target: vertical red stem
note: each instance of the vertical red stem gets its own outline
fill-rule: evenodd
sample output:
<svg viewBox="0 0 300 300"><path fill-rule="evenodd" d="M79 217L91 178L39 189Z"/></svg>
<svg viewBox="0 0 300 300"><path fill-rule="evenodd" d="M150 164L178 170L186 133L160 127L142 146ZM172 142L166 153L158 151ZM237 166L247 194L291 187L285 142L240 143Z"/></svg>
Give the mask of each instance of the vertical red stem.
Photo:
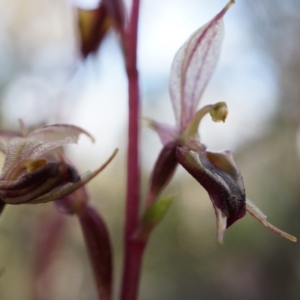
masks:
<svg viewBox="0 0 300 300"><path fill-rule="evenodd" d="M140 193L140 177L139 154L139 112L140 108L139 89L139 82L137 66L137 39L138 27L139 5L139 0L133 0L129 26L125 37L126 67L129 85L129 120L128 141L127 172L127 184L126 207L125 223L124 242L124 259L122 283L121 300L135 300L137 297L140 273L140 268L144 246L132 240L132 237L137 228L139 219Z"/></svg>

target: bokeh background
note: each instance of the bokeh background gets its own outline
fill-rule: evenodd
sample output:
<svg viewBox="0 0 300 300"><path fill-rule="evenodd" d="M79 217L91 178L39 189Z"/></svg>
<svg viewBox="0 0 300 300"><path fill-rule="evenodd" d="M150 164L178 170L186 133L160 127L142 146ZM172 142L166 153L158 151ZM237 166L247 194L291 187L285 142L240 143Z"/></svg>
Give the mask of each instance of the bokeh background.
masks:
<svg viewBox="0 0 300 300"><path fill-rule="evenodd" d="M60 122L82 126L97 138L93 145L85 137L76 145L67 148L67 153L82 172L100 165L116 146L121 150L114 162L88 186L92 202L105 219L111 234L115 258L115 299L118 298L122 256L122 235L126 167L127 83L118 38L113 32L109 33L97 53L83 61L79 58L76 5L83 8L94 8L98 1L38 0L0 0L0 129L17 130L19 117L30 127ZM226 100L230 113L225 124L213 123L208 117L203 121L200 131L202 141L212 150L233 150L244 178L247 194L268 216L269 221L300 238L300 186L299 182L300 160L300 2L296 0L247 0L237 2L225 16L226 34L219 64L201 101L201 105ZM300 246L282 239L269 231L248 215L227 231L224 247L218 247L215 242L215 217L209 198L200 186L180 167L165 194L176 193L175 200L164 220L154 232L146 251L140 289L140 300L215 299L300 299ZM96 300L94 284L81 232L76 219L58 214L52 204L29 206L10 206L6 208L0 222L0 300ZM166 122L174 122L168 91L169 70L175 53L191 33L214 16L225 4L226 0L142 0L139 36L139 67L141 79L142 115ZM159 140L155 133L143 126L141 135L142 193L145 194L151 169L161 148ZM55 239L56 249L49 248L49 239ZM40 261L46 252L47 261Z"/></svg>

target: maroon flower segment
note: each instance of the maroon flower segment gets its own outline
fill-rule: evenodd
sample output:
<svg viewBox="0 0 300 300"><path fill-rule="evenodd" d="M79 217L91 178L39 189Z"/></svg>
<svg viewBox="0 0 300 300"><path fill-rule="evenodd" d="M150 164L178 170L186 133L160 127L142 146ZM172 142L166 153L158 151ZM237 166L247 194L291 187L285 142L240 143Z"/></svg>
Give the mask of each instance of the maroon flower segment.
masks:
<svg viewBox="0 0 300 300"><path fill-rule="evenodd" d="M216 164L214 158L222 160L226 163L226 154L222 153L214 153L203 151L196 152L185 150L179 147L178 146L176 154L178 161L205 189L209 195L213 203L213 205L222 211L223 215L227 217L227 228L246 214L246 199L244 186L242 177L238 169L232 166L231 170L227 169L221 168L221 164Z"/></svg>
<svg viewBox="0 0 300 300"><path fill-rule="evenodd" d="M107 228L102 218L96 211L94 208L88 205L85 205L78 215L90 258L95 276L97 287L99 294L99 298L106 300L112 299L113 271L112 247Z"/></svg>
<svg viewBox="0 0 300 300"><path fill-rule="evenodd" d="M178 164L176 157L176 150L177 144L173 142L170 142L162 149L158 158L155 164L151 177L149 190L147 196L147 205L149 206L157 199L164 188L169 182L172 178Z"/></svg>

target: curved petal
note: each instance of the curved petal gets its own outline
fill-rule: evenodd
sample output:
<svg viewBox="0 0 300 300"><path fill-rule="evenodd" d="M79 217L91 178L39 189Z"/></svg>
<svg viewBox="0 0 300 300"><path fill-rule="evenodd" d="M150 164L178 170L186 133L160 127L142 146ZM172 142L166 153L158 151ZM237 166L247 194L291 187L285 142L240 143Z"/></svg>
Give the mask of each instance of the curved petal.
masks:
<svg viewBox="0 0 300 300"><path fill-rule="evenodd" d="M40 157L50 151L67 144L73 143L77 143L80 134L85 134L94 142L93 137L87 132L79 127L71 125L61 124L46 126L42 128L32 131L27 137L15 137L9 140L6 151L6 155L2 172L2 177L5 172L14 165L18 164L22 160L34 159Z"/></svg>
<svg viewBox="0 0 300 300"><path fill-rule="evenodd" d="M235 1L230 1L219 14L218 14L209 22L194 33L178 51L174 59L171 70L170 81L170 94L177 123L183 129L191 120L197 108L201 96L215 68L219 55L224 31L224 27L222 19L227 10Z"/></svg>

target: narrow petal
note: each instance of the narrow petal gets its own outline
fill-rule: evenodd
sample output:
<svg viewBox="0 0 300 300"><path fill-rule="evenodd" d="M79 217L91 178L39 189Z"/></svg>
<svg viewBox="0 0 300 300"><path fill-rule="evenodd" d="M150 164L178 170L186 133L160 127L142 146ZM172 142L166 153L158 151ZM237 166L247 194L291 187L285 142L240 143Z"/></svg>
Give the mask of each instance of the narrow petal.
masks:
<svg viewBox="0 0 300 300"><path fill-rule="evenodd" d="M113 272L113 265L111 244L108 231L106 226L103 220L99 214L93 208L89 206L85 206L84 208L78 215L81 226L85 241L87 246L91 264L94 272L94 277L96 280L97 288L99 295L99 299L108 300L112 300Z"/></svg>
<svg viewBox="0 0 300 300"><path fill-rule="evenodd" d="M32 131L28 136L23 138L19 137L12 138L9 142L7 147L5 159L1 177L3 176L10 167L11 169L13 165L17 165L20 161L25 160L38 158L50 151L67 144L73 143L77 143L80 134L84 134L88 136L92 141L94 141L93 137L89 133L82 129L76 126L63 124L54 125L48 126Z"/></svg>
<svg viewBox="0 0 300 300"><path fill-rule="evenodd" d="M179 50L175 56L171 69L170 82L170 93L172 102L177 124L183 129L191 120L197 108L201 96L215 68L220 52L224 29L222 18L228 9L235 1L230 1L220 13L215 16L212 20L195 32Z"/></svg>
<svg viewBox="0 0 300 300"><path fill-rule="evenodd" d="M149 206L156 201L160 194L172 178L175 172L176 168L178 164L176 157L176 150L177 144L172 142L163 147L158 157L151 175L150 184L149 189L147 195L147 206Z"/></svg>
<svg viewBox="0 0 300 300"><path fill-rule="evenodd" d="M179 131L177 127L167 124L157 122L150 119L144 119L147 125L152 129L158 134L161 141L164 146L169 143L172 142L176 141L177 138L178 140L179 135Z"/></svg>
<svg viewBox="0 0 300 300"><path fill-rule="evenodd" d="M267 216L263 214L263 213L251 200L247 199L246 200L246 206L247 212L251 215L256 219L270 230L279 235L293 242L297 242L297 238L279 229L273 225L269 223L266 219L267 219Z"/></svg>
<svg viewBox="0 0 300 300"><path fill-rule="evenodd" d="M221 210L214 206L215 210L216 217L217 231L217 244L221 246L223 243L225 231L227 227L227 216L224 215Z"/></svg>

